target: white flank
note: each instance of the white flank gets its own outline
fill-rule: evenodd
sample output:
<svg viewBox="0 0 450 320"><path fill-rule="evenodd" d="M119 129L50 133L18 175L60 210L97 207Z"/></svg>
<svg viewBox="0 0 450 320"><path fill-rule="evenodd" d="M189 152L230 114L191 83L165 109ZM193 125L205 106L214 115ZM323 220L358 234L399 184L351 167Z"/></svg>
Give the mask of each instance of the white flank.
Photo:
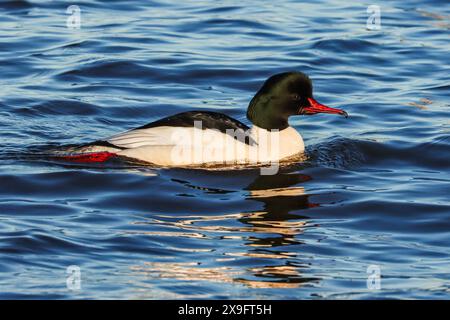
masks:
<svg viewBox="0 0 450 320"><path fill-rule="evenodd" d="M196 123L194 127L176 127L164 126L145 129L137 129L113 136L106 141L124 149L115 152L120 155L163 166L179 166L209 164L252 164L276 162L304 151L304 143L302 137L294 128L290 127L280 131L269 131L255 126L247 132L241 131L227 134L211 129L202 129ZM250 146L243 141L245 136L251 137L256 143ZM233 133L237 138L233 138Z"/></svg>

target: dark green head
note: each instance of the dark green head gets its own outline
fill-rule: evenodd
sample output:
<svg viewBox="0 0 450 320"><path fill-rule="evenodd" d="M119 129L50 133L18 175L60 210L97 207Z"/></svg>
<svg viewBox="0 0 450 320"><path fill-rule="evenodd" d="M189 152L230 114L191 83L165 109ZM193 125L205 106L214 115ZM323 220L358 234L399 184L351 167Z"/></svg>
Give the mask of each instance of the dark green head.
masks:
<svg viewBox="0 0 450 320"><path fill-rule="evenodd" d="M300 72L287 72L271 76L263 85L250 102L247 112L247 117L254 125L268 130L275 129L283 130L289 126L288 121L289 117L295 115L322 113L332 113L341 114L347 116L346 112L342 110L330 108L320 104L313 99L313 90L311 81L308 76Z"/></svg>

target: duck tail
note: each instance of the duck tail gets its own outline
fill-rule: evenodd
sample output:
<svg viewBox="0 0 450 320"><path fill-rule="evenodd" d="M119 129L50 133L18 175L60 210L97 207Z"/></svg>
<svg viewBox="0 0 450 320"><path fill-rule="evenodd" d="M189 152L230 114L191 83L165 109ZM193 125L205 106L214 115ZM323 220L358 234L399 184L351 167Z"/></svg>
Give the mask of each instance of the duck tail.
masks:
<svg viewBox="0 0 450 320"><path fill-rule="evenodd" d="M117 154L105 151L103 152L99 152L83 153L79 154L61 155L55 157L56 159L61 160L73 162L90 163L94 163L105 162L112 158L117 156Z"/></svg>
<svg viewBox="0 0 450 320"><path fill-rule="evenodd" d="M76 146L72 145L65 148L59 150L53 154L52 158L58 160L74 162L83 163L98 163L105 162L113 158L118 156L116 152L121 150L121 149L105 141L97 141L90 143Z"/></svg>

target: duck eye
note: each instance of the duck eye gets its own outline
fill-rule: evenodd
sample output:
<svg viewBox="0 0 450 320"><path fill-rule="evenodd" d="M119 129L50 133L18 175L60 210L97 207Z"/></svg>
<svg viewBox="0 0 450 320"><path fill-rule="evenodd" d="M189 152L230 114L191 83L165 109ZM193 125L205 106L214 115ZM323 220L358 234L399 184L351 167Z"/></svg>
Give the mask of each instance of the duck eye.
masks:
<svg viewBox="0 0 450 320"><path fill-rule="evenodd" d="M294 94L293 99L297 101L301 100L301 98L298 94Z"/></svg>

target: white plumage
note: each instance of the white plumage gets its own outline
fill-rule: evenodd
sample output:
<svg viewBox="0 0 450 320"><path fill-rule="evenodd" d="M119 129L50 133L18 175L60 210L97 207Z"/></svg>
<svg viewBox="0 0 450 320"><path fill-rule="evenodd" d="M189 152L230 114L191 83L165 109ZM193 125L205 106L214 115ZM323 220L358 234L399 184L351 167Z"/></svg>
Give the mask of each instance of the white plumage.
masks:
<svg viewBox="0 0 450 320"><path fill-rule="evenodd" d="M94 152L109 151L120 155L163 166L176 166L210 164L234 164L275 162L305 151L302 137L294 128L290 127L280 131L276 130L270 131L255 126L246 134L257 143L247 144L243 139L236 139L231 135L216 130L191 127L176 127L162 126L145 129L133 130L107 138L107 142L119 148L97 146Z"/></svg>

